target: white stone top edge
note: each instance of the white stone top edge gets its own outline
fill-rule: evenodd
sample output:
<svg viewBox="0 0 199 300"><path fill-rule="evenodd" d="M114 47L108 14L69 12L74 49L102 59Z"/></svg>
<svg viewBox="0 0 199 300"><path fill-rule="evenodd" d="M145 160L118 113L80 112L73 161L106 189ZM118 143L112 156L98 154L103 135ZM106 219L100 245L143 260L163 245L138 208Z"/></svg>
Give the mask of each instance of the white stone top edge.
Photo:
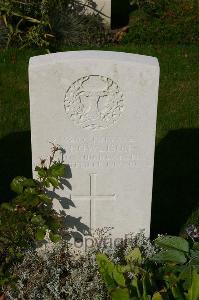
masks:
<svg viewBox="0 0 199 300"><path fill-rule="evenodd" d="M90 59L114 60L117 62L125 62L142 64L146 64L154 66L159 67L158 59L155 57L136 54L121 52L108 51L96 50L82 50L80 51L71 51L61 52L43 55L35 56L30 58L29 65L31 67L35 67L41 65L47 64L47 65L74 59L79 60L92 60Z"/></svg>

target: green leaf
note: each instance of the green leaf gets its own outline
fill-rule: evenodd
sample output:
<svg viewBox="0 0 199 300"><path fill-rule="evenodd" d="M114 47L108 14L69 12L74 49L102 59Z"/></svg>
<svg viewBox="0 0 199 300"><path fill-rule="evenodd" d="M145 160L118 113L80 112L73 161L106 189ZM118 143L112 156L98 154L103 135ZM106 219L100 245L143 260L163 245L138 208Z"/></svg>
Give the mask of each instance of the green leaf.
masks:
<svg viewBox="0 0 199 300"><path fill-rule="evenodd" d="M48 226L52 232L57 232L60 227L60 219L58 218L49 218L47 222Z"/></svg>
<svg viewBox="0 0 199 300"><path fill-rule="evenodd" d="M192 265L199 266L199 250L190 250L191 261L190 259L189 264Z"/></svg>
<svg viewBox="0 0 199 300"><path fill-rule="evenodd" d="M148 295L151 294L152 286L151 277L148 271L147 273L145 273L142 277L142 284L143 296L143 300L151 300L151 296Z"/></svg>
<svg viewBox="0 0 199 300"><path fill-rule="evenodd" d="M115 267L113 271L113 277L117 284L122 287L126 287L125 278L123 274L117 270L117 267Z"/></svg>
<svg viewBox="0 0 199 300"><path fill-rule="evenodd" d="M23 253L19 252L18 252L15 254L18 259L22 258L23 257Z"/></svg>
<svg viewBox="0 0 199 300"><path fill-rule="evenodd" d="M98 254L97 253L96 259L98 264L100 268L101 273L106 272L108 272L111 277L114 269L114 265L105 254L100 254L102 253Z"/></svg>
<svg viewBox="0 0 199 300"><path fill-rule="evenodd" d="M155 241L155 245L156 244L161 247L167 249L174 249L185 252L189 252L189 243L184 238L176 236L171 236L167 235L169 236L162 236L158 237Z"/></svg>
<svg viewBox="0 0 199 300"><path fill-rule="evenodd" d="M109 262L109 259L106 254L100 253L99 252L96 256L96 259L99 264L101 264L101 262L105 262L103 261Z"/></svg>
<svg viewBox="0 0 199 300"><path fill-rule="evenodd" d="M2 208L9 211L13 211L13 208L10 203L5 203L7 202L1 204L1 208Z"/></svg>
<svg viewBox="0 0 199 300"><path fill-rule="evenodd" d="M52 175L52 176L57 177L63 177L65 172L65 166L61 163L58 163L54 164L54 165L49 168L51 169L49 169Z"/></svg>
<svg viewBox="0 0 199 300"><path fill-rule="evenodd" d="M10 186L12 191L13 191L18 194L21 194L23 191L23 183L26 178L24 177L17 177L13 179Z"/></svg>
<svg viewBox="0 0 199 300"><path fill-rule="evenodd" d="M116 281L113 279L113 275L114 265L111 261L110 262L108 258L105 254L101 254L101 253L96 255L96 260L98 264L99 268L99 271L102 276L108 290L110 292L115 288L117 287Z"/></svg>
<svg viewBox="0 0 199 300"><path fill-rule="evenodd" d="M46 187L50 187L50 180L49 182L48 177L44 182L43 180L43 185Z"/></svg>
<svg viewBox="0 0 199 300"><path fill-rule="evenodd" d="M35 171L37 171L38 175L41 177L45 177L47 174L47 170L41 167L37 166L36 165Z"/></svg>
<svg viewBox="0 0 199 300"><path fill-rule="evenodd" d="M192 280L192 271L193 267L189 264L187 266L186 264L180 273L179 276L179 280L180 280L184 281L183 286L185 290L189 290L187 289L191 286Z"/></svg>
<svg viewBox="0 0 199 300"><path fill-rule="evenodd" d="M51 241L54 243L56 243L60 241L61 240L61 236L58 234L53 234L51 231L49 235Z"/></svg>
<svg viewBox="0 0 199 300"><path fill-rule="evenodd" d="M10 239L5 237L0 236L0 241L6 244L10 244Z"/></svg>
<svg viewBox="0 0 199 300"><path fill-rule="evenodd" d="M130 300L129 293L128 294L128 290L127 288L121 289L123 288L116 288L111 294L112 300Z"/></svg>
<svg viewBox="0 0 199 300"><path fill-rule="evenodd" d="M12 255L15 253L14 248L13 247L9 247L8 250L9 254Z"/></svg>
<svg viewBox="0 0 199 300"><path fill-rule="evenodd" d="M46 229L42 228L39 228L36 232L35 236L36 240L41 241L42 239L43 241L46 233Z"/></svg>
<svg viewBox="0 0 199 300"><path fill-rule="evenodd" d="M193 250L199 250L199 242L194 242L193 246Z"/></svg>
<svg viewBox="0 0 199 300"><path fill-rule="evenodd" d="M58 188L59 184L58 180L54 177L50 177L52 176L48 177L48 181L52 184L52 186L56 188L57 186Z"/></svg>
<svg viewBox="0 0 199 300"><path fill-rule="evenodd" d="M24 192L28 197L28 195L31 196L37 195L37 193L38 193L36 189L31 187L27 187Z"/></svg>
<svg viewBox="0 0 199 300"><path fill-rule="evenodd" d="M189 262L190 266L199 267L199 257L194 257L196 258L192 258Z"/></svg>
<svg viewBox="0 0 199 300"><path fill-rule="evenodd" d="M44 225L45 222L41 215L34 215L31 220L31 222L32 224L41 226Z"/></svg>
<svg viewBox="0 0 199 300"><path fill-rule="evenodd" d="M108 272L104 272L100 274L102 275L102 277L109 292L109 293L114 289L118 286L117 285L114 279L110 276Z"/></svg>
<svg viewBox="0 0 199 300"><path fill-rule="evenodd" d="M173 266L167 269L168 268L164 268L164 272L165 274L163 276L164 279L166 283L167 283L171 286L175 286L177 284L178 278L178 277L174 274L178 271L176 267L172 265Z"/></svg>
<svg viewBox="0 0 199 300"><path fill-rule="evenodd" d="M130 272L131 270L131 266L129 265L118 265L114 266L116 267L118 272L123 273Z"/></svg>
<svg viewBox="0 0 199 300"><path fill-rule="evenodd" d="M39 200L41 200L45 202L51 202L51 198L48 196L44 194L41 194L37 196L41 199Z"/></svg>
<svg viewBox="0 0 199 300"><path fill-rule="evenodd" d="M161 251L153 256L151 259L152 260L158 262L172 262L178 264L182 264L186 263L187 260L183 252L182 252L172 249L168 250L165 250Z"/></svg>
<svg viewBox="0 0 199 300"><path fill-rule="evenodd" d="M32 179L30 179L26 178L25 180L24 178L23 185L25 187L35 187L36 186L36 182Z"/></svg>
<svg viewBox="0 0 199 300"><path fill-rule="evenodd" d="M99 266L99 267L103 267L107 265L108 262L109 264L109 259L106 254L100 253L99 252L96 256L96 260Z"/></svg>
<svg viewBox="0 0 199 300"><path fill-rule="evenodd" d="M130 263L134 262L138 262L136 263L141 264L142 260L142 258L141 253L139 248L134 248L133 250L129 252L127 256L125 258L126 261Z"/></svg>
<svg viewBox="0 0 199 300"><path fill-rule="evenodd" d="M192 276L192 282L191 286L188 291L188 298L186 299L191 300L198 300L199 298L199 275L195 269L193 269Z"/></svg>
<svg viewBox="0 0 199 300"><path fill-rule="evenodd" d="M174 297L174 299L183 300L184 300L184 293L181 289L177 284L173 284L175 285L171 285L171 288L172 294Z"/></svg>
<svg viewBox="0 0 199 300"><path fill-rule="evenodd" d="M163 299L160 293L158 292L154 293L154 294L152 298L152 300L163 300Z"/></svg>
<svg viewBox="0 0 199 300"><path fill-rule="evenodd" d="M139 299L143 298L141 296L141 295L139 283L138 279L139 281L138 277L134 277L131 281L131 286L136 289L136 293Z"/></svg>

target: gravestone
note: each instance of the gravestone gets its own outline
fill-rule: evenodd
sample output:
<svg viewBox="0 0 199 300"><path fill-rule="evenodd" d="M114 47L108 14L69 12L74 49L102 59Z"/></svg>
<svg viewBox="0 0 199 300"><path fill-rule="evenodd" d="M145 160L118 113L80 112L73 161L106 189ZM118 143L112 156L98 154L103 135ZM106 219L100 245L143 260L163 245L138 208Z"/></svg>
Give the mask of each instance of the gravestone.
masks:
<svg viewBox="0 0 199 300"><path fill-rule="evenodd" d="M95 14L99 14L103 20L104 25L108 28L112 27L111 26L111 0L92 0L91 3L87 0L82 0L83 4L87 5L86 6L86 10L88 13Z"/></svg>
<svg viewBox="0 0 199 300"><path fill-rule="evenodd" d="M85 3L85 8L87 13L92 14L99 14L101 17L105 26L110 29L110 28L114 29L123 27L127 25L128 25L129 20L130 8L129 0L95 0L90 1L88 0L81 0L84 5Z"/></svg>
<svg viewBox="0 0 199 300"><path fill-rule="evenodd" d="M59 201L55 201L56 209L62 211L64 201L68 206L65 211L72 226L81 231L80 224L91 230L104 227L113 227L113 237L121 237L130 232L137 232L141 229L145 229L148 235L150 230L150 221L154 154L159 75L159 65L156 58L126 53L103 51L73 51L39 56L30 58L29 73L31 129L33 170L42 157L46 157L49 153L50 142L60 145L66 152L63 156L64 162L71 167L71 189L66 187L59 192ZM81 220L79 226L77 220Z"/></svg>

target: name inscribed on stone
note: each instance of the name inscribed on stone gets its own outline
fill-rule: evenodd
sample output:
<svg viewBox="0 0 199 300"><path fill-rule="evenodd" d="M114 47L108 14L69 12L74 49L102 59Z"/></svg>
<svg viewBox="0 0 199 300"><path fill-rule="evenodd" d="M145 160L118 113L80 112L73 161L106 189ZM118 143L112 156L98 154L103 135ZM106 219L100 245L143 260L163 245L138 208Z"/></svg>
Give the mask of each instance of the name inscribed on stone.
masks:
<svg viewBox="0 0 199 300"><path fill-rule="evenodd" d="M68 161L72 167L79 168L88 168L92 167L103 168L130 167L134 167L136 164L136 149L135 142L132 138L114 137L102 137L96 139L94 136L89 138L82 137L74 138L67 138L66 143L66 161Z"/></svg>

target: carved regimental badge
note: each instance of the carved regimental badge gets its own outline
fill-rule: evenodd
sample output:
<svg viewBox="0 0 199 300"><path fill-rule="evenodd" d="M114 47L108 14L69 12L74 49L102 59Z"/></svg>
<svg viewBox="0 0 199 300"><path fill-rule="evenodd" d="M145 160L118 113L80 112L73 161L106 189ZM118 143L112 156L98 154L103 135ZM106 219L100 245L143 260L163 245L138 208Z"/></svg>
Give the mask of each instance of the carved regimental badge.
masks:
<svg viewBox="0 0 199 300"><path fill-rule="evenodd" d="M118 85L112 80L104 76L96 75L90 75L81 78L74 82L68 89L65 96L65 109L67 114L72 121L77 125L83 128L90 129L103 129L107 128L111 126L117 122L124 108L124 103L123 96L119 89Z"/></svg>

